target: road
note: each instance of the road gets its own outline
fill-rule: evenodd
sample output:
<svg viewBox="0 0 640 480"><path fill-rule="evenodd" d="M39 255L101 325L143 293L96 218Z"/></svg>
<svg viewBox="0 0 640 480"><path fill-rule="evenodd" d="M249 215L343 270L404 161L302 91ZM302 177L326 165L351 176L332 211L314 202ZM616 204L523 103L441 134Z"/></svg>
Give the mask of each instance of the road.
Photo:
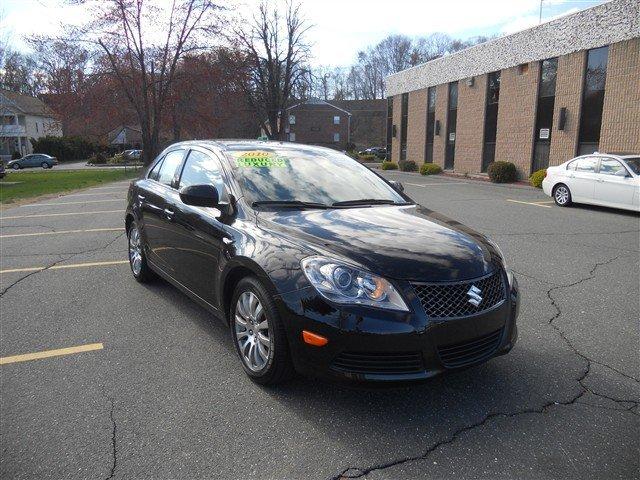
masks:
<svg viewBox="0 0 640 480"><path fill-rule="evenodd" d="M637 215L592 207L558 208L538 190L394 172L384 175L404 182L407 191L417 202L484 232L500 244L510 267L517 273L523 295L519 342L510 354L477 367L445 375L417 385L388 388L343 386L299 378L279 388L262 388L249 381L242 372L225 327L165 282L143 285L134 282L126 262L126 240L123 229L126 183L118 183L4 210L1 233L0 323L1 435L0 477L5 478L218 478L241 479L360 477L370 479L427 478L637 478L639 469L640 394L638 349L640 220Z"/></svg>

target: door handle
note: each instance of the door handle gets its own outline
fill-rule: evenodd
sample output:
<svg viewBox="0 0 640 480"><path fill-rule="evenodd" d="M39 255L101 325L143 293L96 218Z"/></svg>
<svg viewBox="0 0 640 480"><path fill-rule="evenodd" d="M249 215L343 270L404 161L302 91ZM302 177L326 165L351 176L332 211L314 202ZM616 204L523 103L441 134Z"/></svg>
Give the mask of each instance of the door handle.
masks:
<svg viewBox="0 0 640 480"><path fill-rule="evenodd" d="M175 213L174 211L168 208L165 208L163 211L165 215L168 219L171 219Z"/></svg>
<svg viewBox="0 0 640 480"><path fill-rule="evenodd" d="M138 194L138 198L140 201L144 201L146 198L146 196Z"/></svg>

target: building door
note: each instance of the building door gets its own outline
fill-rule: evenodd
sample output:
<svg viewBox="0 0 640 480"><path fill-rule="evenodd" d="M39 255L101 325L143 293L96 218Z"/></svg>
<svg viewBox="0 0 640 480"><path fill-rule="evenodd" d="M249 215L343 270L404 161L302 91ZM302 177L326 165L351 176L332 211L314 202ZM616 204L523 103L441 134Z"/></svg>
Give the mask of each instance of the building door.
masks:
<svg viewBox="0 0 640 480"><path fill-rule="evenodd" d="M449 84L448 95L447 133L446 136L445 163L445 169L454 169L455 148L457 111L458 91L458 82L453 82Z"/></svg>

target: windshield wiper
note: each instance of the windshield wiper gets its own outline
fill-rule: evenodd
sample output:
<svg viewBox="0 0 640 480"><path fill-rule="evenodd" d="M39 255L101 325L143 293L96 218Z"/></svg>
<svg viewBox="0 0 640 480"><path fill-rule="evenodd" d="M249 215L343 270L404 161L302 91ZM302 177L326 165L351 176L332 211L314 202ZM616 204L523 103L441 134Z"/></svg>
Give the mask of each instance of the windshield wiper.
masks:
<svg viewBox="0 0 640 480"><path fill-rule="evenodd" d="M386 204L397 205L406 205L406 202L398 203L393 200L385 199L359 199L355 200L340 201L333 203L332 206L347 206L370 205L382 205Z"/></svg>
<svg viewBox="0 0 640 480"><path fill-rule="evenodd" d="M251 205L252 207L267 206L271 206L289 208L310 208L325 209L330 208L330 206L322 203L312 202L299 201L295 200L267 200L265 201L254 201Z"/></svg>

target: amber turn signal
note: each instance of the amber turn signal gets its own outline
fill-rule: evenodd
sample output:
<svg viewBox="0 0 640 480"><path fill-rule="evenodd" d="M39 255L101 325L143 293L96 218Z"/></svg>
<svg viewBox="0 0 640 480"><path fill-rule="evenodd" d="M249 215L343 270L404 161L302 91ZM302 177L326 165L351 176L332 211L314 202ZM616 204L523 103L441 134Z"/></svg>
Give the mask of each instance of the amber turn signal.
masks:
<svg viewBox="0 0 640 480"><path fill-rule="evenodd" d="M328 343L328 339L320 335L304 330L303 330L302 334L304 342L310 345L320 347L324 346Z"/></svg>

